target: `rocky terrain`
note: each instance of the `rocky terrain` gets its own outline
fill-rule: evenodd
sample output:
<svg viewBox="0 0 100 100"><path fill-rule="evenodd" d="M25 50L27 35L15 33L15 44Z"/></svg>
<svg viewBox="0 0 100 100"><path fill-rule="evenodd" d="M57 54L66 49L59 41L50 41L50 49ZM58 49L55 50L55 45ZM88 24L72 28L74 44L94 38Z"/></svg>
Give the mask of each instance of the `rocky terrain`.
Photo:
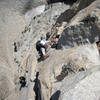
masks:
<svg viewBox="0 0 100 100"><path fill-rule="evenodd" d="M42 0L0 0L0 100L91 100L100 100L100 54L99 46L97 46L97 42L100 41L100 0ZM58 44L57 49L49 48L48 52L50 56L46 60L39 62L37 61L38 57L38 54L36 50L36 43L40 38L42 36L46 36L47 32L54 36L59 30L61 35ZM57 29L57 27L62 27L62 29ZM24 83L22 82L24 79Z"/></svg>

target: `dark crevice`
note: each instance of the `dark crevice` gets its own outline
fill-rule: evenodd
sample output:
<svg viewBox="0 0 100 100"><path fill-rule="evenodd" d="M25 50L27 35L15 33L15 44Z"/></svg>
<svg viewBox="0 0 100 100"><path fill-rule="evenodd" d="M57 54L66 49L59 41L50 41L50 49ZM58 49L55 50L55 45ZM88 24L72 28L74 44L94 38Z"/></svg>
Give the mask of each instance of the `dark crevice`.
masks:
<svg viewBox="0 0 100 100"><path fill-rule="evenodd" d="M69 9L62 13L58 18L56 22L57 25L57 23L61 24L63 22L70 22L70 21L77 13L78 12L88 6L94 1L96 0L77 0L77 3L79 3L79 6L74 8L72 5L71 9ZM68 0L68 1L69 1L70 0ZM76 3L76 0L75 1Z"/></svg>
<svg viewBox="0 0 100 100"><path fill-rule="evenodd" d="M14 42L14 52L17 52L18 50L17 44L18 43Z"/></svg>
<svg viewBox="0 0 100 100"><path fill-rule="evenodd" d="M60 74L61 75L59 75L56 77L57 81L61 81L70 73L75 73L76 71L76 69L74 68L77 68L70 63L66 64L68 65L64 65L62 66L62 70Z"/></svg>
<svg viewBox="0 0 100 100"><path fill-rule="evenodd" d="M72 4L76 2L78 0L47 0L47 3L50 4L60 2L62 2L66 4Z"/></svg>
<svg viewBox="0 0 100 100"><path fill-rule="evenodd" d="M26 87L26 78L24 76L20 76L22 77L19 77L20 87L20 92L22 88Z"/></svg>

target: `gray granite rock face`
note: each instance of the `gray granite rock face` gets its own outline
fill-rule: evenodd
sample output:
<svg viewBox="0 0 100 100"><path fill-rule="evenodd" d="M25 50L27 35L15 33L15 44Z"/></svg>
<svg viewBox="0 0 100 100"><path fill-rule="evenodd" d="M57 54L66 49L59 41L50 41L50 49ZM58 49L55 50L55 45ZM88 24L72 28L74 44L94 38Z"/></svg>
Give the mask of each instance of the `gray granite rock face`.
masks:
<svg viewBox="0 0 100 100"><path fill-rule="evenodd" d="M100 82L99 80L100 76L99 78L100 71L95 71L97 72L93 72L93 73L89 75L78 83L77 83L73 89L71 89L67 92L64 92L67 90L63 91L62 89L62 94L64 95L62 95L60 100L68 100L66 99L71 100L90 100L88 99L95 100L99 100L100 98L99 94L100 92L99 82ZM72 85L73 87L73 84Z"/></svg>
<svg viewBox="0 0 100 100"><path fill-rule="evenodd" d="M38 70L40 73L39 79L41 83L41 92L43 100L57 100L95 100L99 100L100 88L99 83L100 85L100 71L100 62L99 53L96 44L90 45L100 38L99 32L100 24L100 11L99 2L96 3L96 9L93 7L88 9L89 12L92 13L92 17L97 17L97 20L91 20L91 16L88 20L83 18L84 14L89 14L81 12L83 13L80 17L80 14L76 16L74 21L73 15L79 13L77 12L92 4L94 0L79 0L73 8L75 12L76 5L79 9L74 13L70 12L70 9L68 14L67 11L70 7L70 6L63 3L54 3L60 1L62 2L66 0L53 0L54 4L48 6L47 3L51 1L41 0L0 0L0 100L35 100L36 95L33 90L34 84L33 80L35 79L35 74ZM65 50L56 50L50 49L49 51L50 57L43 62L37 63L37 57L36 53L35 46L36 41L40 39L41 35L45 35L47 32L51 32L51 29L58 19L62 23L65 19L65 21L69 21L69 27L64 30L62 35L59 41L59 45L61 48L65 48ZM23 75L26 78L27 82L26 86L20 91L19 89L21 84L19 82L19 77ZM61 13L65 12L63 17ZM67 15L72 13L71 16ZM90 11L92 8L93 12ZM70 25L70 20L72 21ZM78 25L75 23L77 21ZM94 1L100 1L96 0Z"/></svg>

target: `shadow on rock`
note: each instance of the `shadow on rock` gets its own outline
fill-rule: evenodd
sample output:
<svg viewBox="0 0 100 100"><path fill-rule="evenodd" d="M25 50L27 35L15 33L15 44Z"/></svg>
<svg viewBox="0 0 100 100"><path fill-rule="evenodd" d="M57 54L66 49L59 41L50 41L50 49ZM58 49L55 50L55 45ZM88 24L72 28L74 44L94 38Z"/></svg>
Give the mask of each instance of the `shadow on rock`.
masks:
<svg viewBox="0 0 100 100"><path fill-rule="evenodd" d="M58 90L51 96L50 100L59 100L59 99L61 92L62 91Z"/></svg>
<svg viewBox="0 0 100 100"><path fill-rule="evenodd" d="M41 84L39 78L38 80L39 72L37 72L36 75L36 79L34 80L35 84L33 89L35 93L36 97L35 100L42 100L41 97Z"/></svg>
<svg viewBox="0 0 100 100"><path fill-rule="evenodd" d="M22 10L22 14L24 14L28 11L32 9L33 5L33 0L28 0L28 2L24 5L24 9Z"/></svg>

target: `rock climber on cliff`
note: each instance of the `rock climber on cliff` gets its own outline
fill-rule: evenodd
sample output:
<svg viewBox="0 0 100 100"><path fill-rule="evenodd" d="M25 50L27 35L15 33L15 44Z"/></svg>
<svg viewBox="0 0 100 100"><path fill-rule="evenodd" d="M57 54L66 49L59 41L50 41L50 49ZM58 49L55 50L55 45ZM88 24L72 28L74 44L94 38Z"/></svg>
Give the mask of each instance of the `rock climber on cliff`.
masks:
<svg viewBox="0 0 100 100"><path fill-rule="evenodd" d="M36 44L36 48L39 54L41 59L44 59L48 57L49 55L47 53L47 49L49 42L50 41L46 41L44 37L42 35L40 42L39 40Z"/></svg>
<svg viewBox="0 0 100 100"><path fill-rule="evenodd" d="M43 60L47 58L48 56L49 58L49 54L47 53L47 49L50 44L52 43L56 43L58 41L56 40L45 40L45 37L42 36L40 41L37 41L36 46L36 48L40 56L41 57L37 60Z"/></svg>

